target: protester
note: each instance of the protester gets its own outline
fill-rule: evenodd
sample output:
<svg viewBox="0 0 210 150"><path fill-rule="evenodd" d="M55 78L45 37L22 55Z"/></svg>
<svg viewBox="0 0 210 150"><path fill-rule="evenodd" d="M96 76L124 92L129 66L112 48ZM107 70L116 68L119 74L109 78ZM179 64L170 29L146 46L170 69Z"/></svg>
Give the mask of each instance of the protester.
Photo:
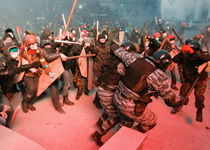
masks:
<svg viewBox="0 0 210 150"><path fill-rule="evenodd" d="M179 53L179 51L175 44L175 41L176 37L172 34L171 34L167 36L167 39L165 39L165 43L162 48L168 51L172 56L173 57ZM178 87L176 86L177 80L175 69L175 64L172 64L170 69L171 77L171 88L175 90L178 90Z"/></svg>
<svg viewBox="0 0 210 150"><path fill-rule="evenodd" d="M209 45L210 37L210 26L206 26L206 29L202 32L201 37L202 37L201 42L201 47L202 51L206 46L206 51L210 53Z"/></svg>
<svg viewBox="0 0 210 150"><path fill-rule="evenodd" d="M178 63L183 65L183 71L184 83L183 81L181 87L180 91L180 95L187 98L184 104L185 105L187 105L189 101L189 97L186 97L190 93L188 93L191 87L195 90L194 95L195 93L195 107L197 108L196 117L196 121L201 122L203 121L202 111L205 107L204 103L205 99L204 94L206 89L208 73L206 71L206 66L204 63L210 61L210 56L208 52L204 52L200 47L200 43L192 41L189 46L184 45L185 47L186 48L182 48L182 52L175 56L173 59L174 62ZM177 111L172 109L171 113L175 114ZM204 64L204 66L200 71L199 66L203 65ZM195 83L194 87L192 87L193 85Z"/></svg>

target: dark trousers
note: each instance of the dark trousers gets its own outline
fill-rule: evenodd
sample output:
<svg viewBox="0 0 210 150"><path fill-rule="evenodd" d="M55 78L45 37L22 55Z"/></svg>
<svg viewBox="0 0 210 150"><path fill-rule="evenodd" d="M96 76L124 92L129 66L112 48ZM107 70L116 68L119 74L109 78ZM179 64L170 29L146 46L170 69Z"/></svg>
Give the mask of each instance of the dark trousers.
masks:
<svg viewBox="0 0 210 150"><path fill-rule="evenodd" d="M175 68L174 66L171 72L171 77L172 83L170 84L175 85L176 85L176 77L175 72Z"/></svg>
<svg viewBox="0 0 210 150"><path fill-rule="evenodd" d="M61 105L59 101L59 79L57 79L49 86L50 90L50 94L52 101L53 104L55 108L57 108L61 107Z"/></svg>
<svg viewBox="0 0 210 150"><path fill-rule="evenodd" d="M62 88L61 94L64 96L68 96L68 90L70 86L70 74L68 70L64 70L64 72L61 76L63 82L62 86L61 90Z"/></svg>
<svg viewBox="0 0 210 150"><path fill-rule="evenodd" d="M24 81L26 90L24 95L23 96L23 101L29 104L33 104L37 99L37 94L36 96L37 92L39 79L39 76L37 75L33 77L24 76L23 81Z"/></svg>

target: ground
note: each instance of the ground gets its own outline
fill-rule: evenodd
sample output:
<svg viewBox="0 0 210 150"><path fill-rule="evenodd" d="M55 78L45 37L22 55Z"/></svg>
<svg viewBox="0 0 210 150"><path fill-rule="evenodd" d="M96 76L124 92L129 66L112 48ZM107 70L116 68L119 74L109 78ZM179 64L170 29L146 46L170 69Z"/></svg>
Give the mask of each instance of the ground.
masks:
<svg viewBox="0 0 210 150"><path fill-rule="evenodd" d="M90 96L83 95L79 100L75 100L76 89L71 89L69 97L76 104L73 106L64 105L63 108L66 112L66 114L61 114L54 110L49 94L49 90L34 106L38 109L33 112L23 113L21 109L19 111L11 129L12 130L30 139L48 150L56 150L60 149L73 150L95 150L100 148L95 143L90 140L90 136L96 129L95 124L101 113L101 111L94 106L92 102L95 95L95 89L91 90ZM190 101L188 105L183 107L179 113L172 115L170 112L171 108L166 106L161 98L157 100L153 98L153 102L148 106L158 117L158 123L156 127L146 133L145 133L147 137L144 143L144 150L198 150L196 149L207 150L210 146L210 116L209 118L210 110L209 92L210 90L210 82L208 82L208 86L204 96L206 97L205 104L206 105L203 114L204 121L202 123L195 121L196 110L194 106L194 97L193 92L190 96ZM22 98L21 93L17 93L11 98L11 102L15 107L20 104ZM115 127L105 136L101 139L105 142L115 133L116 129ZM178 87L180 87L180 83L178 82Z"/></svg>

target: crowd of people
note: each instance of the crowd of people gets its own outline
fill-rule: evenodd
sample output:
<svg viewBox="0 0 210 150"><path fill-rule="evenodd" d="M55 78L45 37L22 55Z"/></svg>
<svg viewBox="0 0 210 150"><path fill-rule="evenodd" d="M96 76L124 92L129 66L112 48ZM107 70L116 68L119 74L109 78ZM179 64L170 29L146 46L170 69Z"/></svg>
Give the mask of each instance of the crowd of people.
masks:
<svg viewBox="0 0 210 150"><path fill-rule="evenodd" d="M157 122L157 116L146 106L152 102L151 96L156 99L160 96L164 101L167 106L172 107L171 114L179 112L183 106L188 104L189 100L190 89L194 87L195 93L196 121L203 122L202 110L205 108L204 100L205 102L204 94L206 89L209 67L210 58L208 45L210 38L210 26L207 26L204 32L182 42L183 38L185 23L178 31L176 37L173 33L168 24L165 29L161 24L159 19L155 31L152 35L147 29L146 22L139 33L137 26L131 33L126 33L120 28L110 28L106 25L99 31L95 25L89 28L84 24L80 27L81 31L73 28L68 32L64 32L56 37L53 31L48 28L43 29L41 36L37 37L35 33L40 31L25 30L23 39L17 39L11 27L6 29L0 43L1 52L0 65L0 124L9 128L14 110L9 100L12 94L18 91L22 92L21 108L24 113L37 110L34 104L40 99L37 94L39 83L39 78L44 74L48 76L53 82L47 87L50 89L50 96L54 107L59 113L66 114L62 107L65 104L73 106L73 102L69 100L69 94L70 86L77 88L77 93L75 99L79 100L83 93L88 95L90 90L87 69L87 64L84 70L78 59L69 59L69 57L82 55L87 58L82 60L88 64L89 56L84 54L92 54L94 78L93 82L97 90L94 98L93 103L98 109L103 109L101 116L96 122L97 130L90 137L99 146L103 145L101 138L112 128L116 125L129 127L144 133L156 126ZM64 70L60 76L55 76L54 68L49 64L61 59ZM177 78L175 71L176 63L178 67L181 84L181 89L176 86ZM179 96L175 94L173 90L180 90ZM59 99L59 95L63 95L63 104ZM177 46L177 38L182 45ZM205 45L207 50L202 50ZM59 83L63 85L59 89ZM168 81L171 76L171 83ZM64 41L58 43L57 40ZM201 46L199 43L201 38ZM120 32L125 34L119 34Z"/></svg>

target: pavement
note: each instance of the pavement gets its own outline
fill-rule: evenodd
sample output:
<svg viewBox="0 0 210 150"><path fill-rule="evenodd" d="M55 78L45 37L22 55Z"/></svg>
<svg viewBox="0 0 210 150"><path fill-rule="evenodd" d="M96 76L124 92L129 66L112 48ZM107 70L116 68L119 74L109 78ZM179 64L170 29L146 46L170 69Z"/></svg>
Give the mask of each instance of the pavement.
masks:
<svg viewBox="0 0 210 150"><path fill-rule="evenodd" d="M17 133L32 141L47 150L96 150L100 148L94 142L90 140L90 135L96 131L96 127L95 124L103 111L98 109L92 103L95 95L96 87L90 92L89 96L83 94L79 100L75 100L77 89L73 89L69 90L69 99L76 104L73 106L64 105L63 108L67 114L61 114L55 110L49 95L49 89L34 105L37 110L32 112L24 113L21 108L19 110L11 128L15 135ZM193 92L191 93L189 102L187 106L183 106L182 110L176 114L170 114L171 108L166 106L163 100L159 97L158 99L152 98L153 102L148 105L148 108L156 114L158 118L158 123L156 127L146 133L145 132L146 138L143 144L143 150L209 150L210 144L210 95L210 81L208 81L207 88L205 94L205 108L203 111L203 123L195 121L196 113L196 109L194 105L195 100ZM14 95L10 100L15 109L21 104L22 96L21 92ZM105 143L117 132L117 127L115 127L106 134L101 140ZM32 145L25 144L20 150L28 150L35 149ZM12 142L8 139L3 141L9 145ZM180 81L176 84L180 89ZM178 90L174 92L178 95ZM62 96L59 97L62 101ZM14 149L18 150L20 149L16 148Z"/></svg>

